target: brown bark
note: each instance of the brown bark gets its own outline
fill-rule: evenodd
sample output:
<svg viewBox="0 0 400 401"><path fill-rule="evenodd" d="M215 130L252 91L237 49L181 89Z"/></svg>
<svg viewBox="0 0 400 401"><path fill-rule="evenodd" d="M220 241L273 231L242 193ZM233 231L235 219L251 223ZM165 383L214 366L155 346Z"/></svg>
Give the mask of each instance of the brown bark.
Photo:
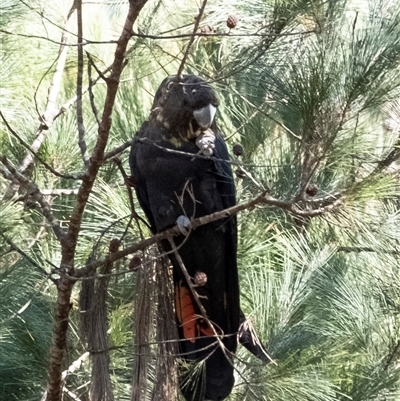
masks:
<svg viewBox="0 0 400 401"><path fill-rule="evenodd" d="M61 241L62 248L61 273L58 289L57 307L53 337L53 343L50 351L48 373L47 401L61 401L62 389L62 364L67 342L67 333L71 294L74 282L67 276L74 276L74 257L84 211L95 180L98 172L103 162L105 148L108 140L111 123L111 116L119 84L119 79L124 67L124 56L131 35L133 24L147 0L131 0L127 17L120 37L118 41L111 73L107 80L107 90L102 119L98 132L98 138L90 160L88 168L78 192L76 205L72 214L67 234Z"/></svg>
<svg viewBox="0 0 400 401"><path fill-rule="evenodd" d="M53 333L53 342L49 352L50 356L49 361L47 395L46 401L61 401L62 391L62 382L63 360L66 344L66 336L68 328L68 324L70 307L71 293L73 286L73 282L65 278L61 277L58 283L57 289L58 291L57 304L55 318L55 323Z"/></svg>

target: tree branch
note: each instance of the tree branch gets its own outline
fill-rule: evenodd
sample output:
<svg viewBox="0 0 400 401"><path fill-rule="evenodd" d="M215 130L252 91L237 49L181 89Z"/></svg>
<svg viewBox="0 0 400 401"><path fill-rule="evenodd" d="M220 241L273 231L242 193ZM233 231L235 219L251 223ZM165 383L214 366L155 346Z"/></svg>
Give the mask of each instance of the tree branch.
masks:
<svg viewBox="0 0 400 401"><path fill-rule="evenodd" d="M220 219L232 217L242 211L254 208L258 205L266 205L275 206L300 216L307 217L312 217L319 216L325 213L330 212L342 205L342 199L336 199L326 206L312 210L302 209L297 205L289 201L283 201L275 198L269 195L264 191L249 201L208 215L193 219L187 229L194 230L198 227ZM100 266L105 263L114 262L136 252L143 250L152 245L156 244L162 240L171 238L182 234L178 226L174 226L126 248L120 251L110 254L104 258L99 259L75 271L74 275L68 275L69 279L73 280L78 279L84 276L92 269Z"/></svg>
<svg viewBox="0 0 400 401"><path fill-rule="evenodd" d="M65 380L70 373L73 374L76 370L80 369L81 365L89 358L90 354L89 352L85 352L76 360L65 370L62 373L62 380L65 381ZM45 401L47 396L47 391L45 391L41 399L41 401ZM63 390L64 392L65 390L65 386ZM68 393L70 396L69 392Z"/></svg>
<svg viewBox="0 0 400 401"><path fill-rule="evenodd" d="M14 251L21 255L20 256L24 258L31 264L36 267L41 274L45 277L50 280L55 284L57 284L57 280L51 277L51 272L49 273L33 259L25 252L12 241L2 233L0 235L3 237L4 241L10 245L11 251Z"/></svg>
<svg viewBox="0 0 400 401"><path fill-rule="evenodd" d="M337 248L338 253L339 252L352 253L362 253L360 252L377 253L393 255L399 255L399 250L392 250L388 249L384 250L380 249L376 249L371 247L349 246L341 246Z"/></svg>
<svg viewBox="0 0 400 401"><path fill-rule="evenodd" d="M198 15L195 20L194 28L193 29L193 33L191 36L184 55L180 65L178 69L177 75L178 77L181 75L185 65L191 47L195 39L195 35L197 31L207 3L207 0L203 0L203 2Z"/></svg>
<svg viewBox="0 0 400 401"><path fill-rule="evenodd" d="M6 168L8 170L9 174L5 171L3 175L7 178L10 178L10 175L22 186L26 189L29 196L39 203L41 207L43 215L44 215L51 226L58 240L61 242L65 236L65 234L62 229L59 221L55 217L51 208L50 204L44 199L44 195L39 190L38 186L15 169L5 156L0 155L0 160Z"/></svg>
<svg viewBox="0 0 400 401"><path fill-rule="evenodd" d="M76 8L74 1L68 14L62 36L55 72L49 88L46 109L44 113L40 117L41 124L40 124L37 135L25 156L19 168L19 172L24 172L32 163L37 152L40 148L47 135L48 129L52 124L55 117L55 113L57 109L56 104L57 96L59 92L61 84L63 72L65 67L68 48L66 45L68 41L68 29L71 24L72 18ZM18 185L14 182L9 188L6 194L7 198L12 198L18 190ZM22 1L23 4L28 5Z"/></svg>
<svg viewBox="0 0 400 401"><path fill-rule="evenodd" d="M233 34L231 32L207 33L203 33L199 32L195 33L171 35L164 35L166 32L156 35L131 32L131 36L143 39L163 40L182 39L190 38L194 36L197 37L211 37L215 38L226 37L275 37L300 36L314 34L315 30L310 31L290 32L275 34L277 33L258 33L260 32ZM106 44L113 45L119 42L115 40L99 41L82 38L82 43L64 43L61 41L54 40L48 37L36 35L11 32L0 28L0 32L9 35L22 37L30 39L38 39L58 45L64 45L70 47L84 46L98 44ZM75 35L73 32L63 29L64 32ZM192 25L191 23L186 25L188 26ZM57 26L61 29L63 28Z"/></svg>
<svg viewBox="0 0 400 401"><path fill-rule="evenodd" d="M62 174L57 171L46 162L34 152L31 148L10 125L6 119L5 118L1 111L0 112L0 117L3 121L10 133L20 142L22 146L29 150L30 154L36 158L39 162L43 164L43 166L53 174L58 177L68 179L76 180L82 177L79 176L81 175ZM13 194L9 194L5 197L10 198L14 195L15 191Z"/></svg>
<svg viewBox="0 0 400 401"><path fill-rule="evenodd" d="M70 220L69 228L66 240L64 243L64 250L65 260L68 260L68 264L72 262L84 210L99 169L103 163L104 154L104 150L107 144L111 123L111 116L114 105L120 77L124 66L124 56L130 36L133 24L142 8L148 0L135 1L131 0L127 18L116 49L114 62L112 66L112 71L107 81L107 87L106 100L104 105L102 119L98 131L98 138L90 160L87 173L85 175L77 196L77 202Z"/></svg>
<svg viewBox="0 0 400 401"><path fill-rule="evenodd" d="M82 95L83 73L84 62L83 57L83 48L81 44L79 44L77 49L78 51L78 60L77 83L77 110L76 114L77 116L78 136L79 140L78 141L85 167L87 168L89 162L89 158L85 138L85 129L83 119ZM77 36L78 43L82 43L82 0L76 0L77 16L77 24L78 38Z"/></svg>
<svg viewBox="0 0 400 401"><path fill-rule="evenodd" d="M88 88L90 104L92 109L92 112L95 118L98 125L100 124L99 116L98 115L98 111L96 107L95 102L94 96L92 88L93 88L93 81L91 77L92 66L94 67L100 77L101 77L106 83L107 79L97 67L92 58L89 52L86 52L86 53L88 60L88 64L87 68L88 72L88 79L89 83Z"/></svg>
<svg viewBox="0 0 400 401"><path fill-rule="evenodd" d="M105 154L103 159L103 163L107 161L107 160L116 156L122 152L132 144L132 140L130 140L121 145L113 150L106 153Z"/></svg>
<svg viewBox="0 0 400 401"><path fill-rule="evenodd" d="M71 195L77 195L78 191L78 189L52 189L48 188L50 189L42 189L41 191L44 196L52 196Z"/></svg>
<svg viewBox="0 0 400 401"><path fill-rule="evenodd" d="M74 1L69 12L63 32L59 52L58 59L52 81L49 88L46 109L40 119L42 124L39 129L39 134L32 146L32 150L37 151L40 147L46 135L44 132L50 128L53 123L56 113L58 109L57 104L57 97L61 87L62 79L67 57L68 49L67 42L68 44L69 36L68 31L73 22L73 18L76 11L76 1ZM33 161L26 156L21 166L22 171L24 171L28 165Z"/></svg>
<svg viewBox="0 0 400 401"><path fill-rule="evenodd" d="M98 131L98 137L85 174L77 195L76 204L71 216L67 234L62 241L62 255L60 267L60 277L57 288L58 292L56 313L52 345L50 349L48 372L47 401L61 401L62 395L62 364L67 343L67 335L71 296L74 281L68 280L67 275L74 275L74 265L75 251L85 208L99 170L103 163L104 151L107 144L111 125L111 117L119 84L119 80L124 66L124 55L131 35L133 24L147 0L130 0L128 14L120 37L118 41L111 73L106 83L107 89L101 122Z"/></svg>

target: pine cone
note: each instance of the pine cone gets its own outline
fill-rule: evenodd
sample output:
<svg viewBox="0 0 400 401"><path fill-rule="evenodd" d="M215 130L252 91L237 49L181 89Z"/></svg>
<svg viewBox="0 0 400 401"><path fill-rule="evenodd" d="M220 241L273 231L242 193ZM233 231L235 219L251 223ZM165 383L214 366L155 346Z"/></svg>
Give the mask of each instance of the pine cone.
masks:
<svg viewBox="0 0 400 401"><path fill-rule="evenodd" d="M312 197L316 195L318 191L318 188L316 184L309 184L305 191L308 196Z"/></svg>
<svg viewBox="0 0 400 401"><path fill-rule="evenodd" d="M141 264L141 258L138 256L134 256L131 260L129 264L129 269L133 271L136 271Z"/></svg>
<svg viewBox="0 0 400 401"><path fill-rule="evenodd" d="M234 154L234 155L238 156L242 156L244 152L243 149L243 147L239 144L235 144L232 149Z"/></svg>
<svg viewBox="0 0 400 401"><path fill-rule="evenodd" d="M238 18L237 17L233 15L229 15L226 22L228 28L231 29L236 27L238 22Z"/></svg>
<svg viewBox="0 0 400 401"><path fill-rule="evenodd" d="M116 238L115 238L111 240L109 246L109 251L110 253L114 253L118 251L119 247L121 244L120 240Z"/></svg>

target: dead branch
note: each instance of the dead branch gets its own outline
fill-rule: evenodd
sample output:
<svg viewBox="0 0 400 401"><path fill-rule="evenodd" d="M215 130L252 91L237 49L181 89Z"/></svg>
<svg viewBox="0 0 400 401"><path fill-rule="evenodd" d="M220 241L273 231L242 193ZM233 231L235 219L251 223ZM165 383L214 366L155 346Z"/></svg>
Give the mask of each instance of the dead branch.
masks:
<svg viewBox="0 0 400 401"><path fill-rule="evenodd" d="M94 84L92 78L92 67L94 67L98 74L106 83L106 78L97 67L92 58L89 52L86 52L87 57L88 59L88 63L87 68L89 85L88 86L89 99L92 110L92 112L95 118L98 125L100 124L100 120L98 115L98 111L95 103L94 94L92 89Z"/></svg>
<svg viewBox="0 0 400 401"><path fill-rule="evenodd" d="M71 179L75 180L81 178L79 174L75 175L67 174L62 174L57 171L52 167L33 151L32 152L31 148L10 125L0 110L0 117L3 121L9 131L21 144L23 146L30 152L32 156L36 159L48 170L53 174L58 177L67 179ZM13 191L10 193L5 195L5 199L10 199L17 191Z"/></svg>
<svg viewBox="0 0 400 401"><path fill-rule="evenodd" d="M195 39L195 35L197 31L207 3L207 0L203 0L203 2L199 11L199 13L195 20L194 28L193 29L193 33L191 36L184 55L180 65L178 69L177 76L180 77L184 68L186 61L190 51L190 49Z"/></svg>
<svg viewBox="0 0 400 401"><path fill-rule="evenodd" d="M46 135L44 131L49 129L53 123L55 114L58 109L57 104L57 97L61 87L62 79L67 57L70 26L72 25L74 15L76 11L76 2L74 1L68 14L65 26L63 30L57 63L54 75L51 83L49 87L46 109L40 118L42 124L39 130L39 134L32 146L32 150L36 152L40 147ZM26 169L32 161L27 154L21 165L22 172Z"/></svg>
<svg viewBox="0 0 400 401"><path fill-rule="evenodd" d="M77 40L79 44L77 48L78 52L78 58L77 85L77 111L76 111L78 131L78 142L84 164L87 169L89 161L89 157L86 144L85 137L85 128L83 118L82 92L83 78L83 72L84 62L83 57L82 34L83 27L82 26L82 0L76 0L77 18L77 34L78 32Z"/></svg>
<svg viewBox="0 0 400 401"><path fill-rule="evenodd" d="M90 353L89 352L85 352L76 360L65 370L62 373L62 378L65 382L65 380L70 373L73 374L76 370L80 369L81 365L87 360L90 355ZM41 399L41 401L45 401L47 396L47 391L45 391ZM63 391L66 391L66 388L64 387Z"/></svg>
<svg viewBox="0 0 400 401"><path fill-rule="evenodd" d="M48 196L52 196L71 195L77 195L78 191L78 189L42 189L41 191L43 195Z"/></svg>
<svg viewBox="0 0 400 401"><path fill-rule="evenodd" d="M69 38L68 31L72 21L72 17L76 9L75 2L74 1L68 14L65 26L63 30L60 47L55 70L52 81L49 88L46 109L44 113L40 117L41 122L36 137L25 156L19 168L22 173L31 165L37 152L40 148L48 133L48 128L52 125L57 108L56 104L57 96L59 92L62 80L62 77L65 66L68 49L67 43ZM17 182L13 181L6 193L6 198L11 199L20 187ZM22 2L27 6L27 3Z"/></svg>
<svg viewBox="0 0 400 401"><path fill-rule="evenodd" d="M17 181L19 185L24 187L29 195L34 200L38 202L41 207L42 212L51 226L55 235L60 242L62 241L65 235L61 227L60 223L55 217L51 208L50 204L45 200L44 196L41 192L38 187L34 182L27 178L23 175L9 162L5 156L0 155L0 160L9 172L5 172L7 178L12 177L13 180Z"/></svg>

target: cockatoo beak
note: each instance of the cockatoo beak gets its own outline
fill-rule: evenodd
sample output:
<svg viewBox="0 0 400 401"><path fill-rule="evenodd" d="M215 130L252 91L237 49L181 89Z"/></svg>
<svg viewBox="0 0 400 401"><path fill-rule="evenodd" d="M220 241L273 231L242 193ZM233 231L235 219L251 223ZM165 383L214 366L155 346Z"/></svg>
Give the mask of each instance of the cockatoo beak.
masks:
<svg viewBox="0 0 400 401"><path fill-rule="evenodd" d="M211 125L214 119L216 112L217 109L211 104L208 105L200 109L195 110L193 113L194 117L201 128L203 130L204 130L208 129Z"/></svg>

